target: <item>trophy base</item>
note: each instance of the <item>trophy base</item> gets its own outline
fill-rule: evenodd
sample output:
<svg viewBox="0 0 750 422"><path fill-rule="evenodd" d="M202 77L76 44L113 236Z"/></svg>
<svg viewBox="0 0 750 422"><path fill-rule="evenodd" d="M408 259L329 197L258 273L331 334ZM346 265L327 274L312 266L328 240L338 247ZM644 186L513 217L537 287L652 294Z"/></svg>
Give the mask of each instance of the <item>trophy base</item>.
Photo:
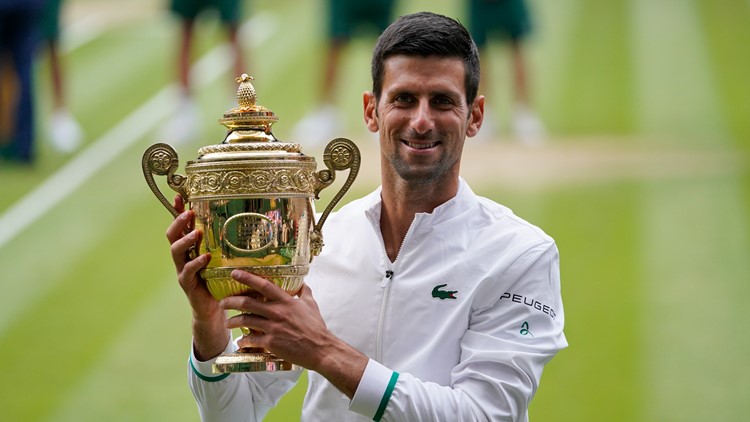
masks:
<svg viewBox="0 0 750 422"><path fill-rule="evenodd" d="M253 351L243 352L242 349L234 353L220 355L212 366L213 373L263 372L290 371L298 371L303 369L301 367L279 358L275 355L271 353L263 351Z"/></svg>

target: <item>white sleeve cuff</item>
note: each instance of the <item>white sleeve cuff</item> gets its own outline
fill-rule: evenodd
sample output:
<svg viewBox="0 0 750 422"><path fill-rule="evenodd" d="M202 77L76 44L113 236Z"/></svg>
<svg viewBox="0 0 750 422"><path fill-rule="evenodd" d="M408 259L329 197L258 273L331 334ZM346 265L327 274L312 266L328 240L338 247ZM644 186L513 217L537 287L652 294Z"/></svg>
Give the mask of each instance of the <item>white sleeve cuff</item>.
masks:
<svg viewBox="0 0 750 422"><path fill-rule="evenodd" d="M213 382L219 381L225 378L228 374L214 374L212 367L217 357L215 357L206 361L201 361L196 358L194 348L191 343L191 350L189 362L192 370L194 374L204 381ZM224 353L231 353L235 351L236 347L233 341L230 339L225 348Z"/></svg>
<svg viewBox="0 0 750 422"><path fill-rule="evenodd" d="M376 421L380 420L386 408L397 381L399 374L391 370L370 358L366 367L357 389L349 406L350 410L370 418Z"/></svg>

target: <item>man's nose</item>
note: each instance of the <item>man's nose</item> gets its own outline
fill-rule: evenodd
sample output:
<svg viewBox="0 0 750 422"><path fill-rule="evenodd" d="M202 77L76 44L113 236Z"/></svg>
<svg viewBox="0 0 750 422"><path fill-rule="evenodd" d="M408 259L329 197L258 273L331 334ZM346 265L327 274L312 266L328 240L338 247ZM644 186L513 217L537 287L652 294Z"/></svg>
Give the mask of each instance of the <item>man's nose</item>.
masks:
<svg viewBox="0 0 750 422"><path fill-rule="evenodd" d="M411 124L413 129L419 134L426 134L434 128L434 121L433 110L431 109L429 101L425 100L420 100L414 111Z"/></svg>

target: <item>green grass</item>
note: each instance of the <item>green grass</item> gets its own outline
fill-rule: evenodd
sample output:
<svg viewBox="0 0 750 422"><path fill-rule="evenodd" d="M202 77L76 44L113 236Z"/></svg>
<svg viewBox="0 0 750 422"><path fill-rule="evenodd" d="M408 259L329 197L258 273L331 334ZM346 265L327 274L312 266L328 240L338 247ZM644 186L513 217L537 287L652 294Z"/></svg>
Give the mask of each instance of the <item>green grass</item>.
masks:
<svg viewBox="0 0 750 422"><path fill-rule="evenodd" d="M722 112L726 115L735 142L747 148L750 144L750 113L747 100L750 96L750 80L746 77L750 71L750 57L743 52L742 46L750 44L750 31L747 31L747 23L750 19L750 11L748 6L732 0L703 0L698 3L701 20L701 24L706 35L706 40L710 48L710 64L716 76L716 82L719 94L722 98Z"/></svg>
<svg viewBox="0 0 750 422"><path fill-rule="evenodd" d="M632 49L629 22L627 18L630 2L625 0L582 0L578 6L581 13L573 17L571 37L567 65L561 68L547 71L563 73L562 95L558 96L554 113L550 113L549 122L551 129L560 134L630 134L633 129L634 100L633 95L633 81L630 58ZM540 2L539 7L545 7Z"/></svg>
<svg viewBox="0 0 750 422"><path fill-rule="evenodd" d="M549 364L529 413L534 421L742 421L750 411L745 395L750 371L744 361L750 319L744 309L750 277L750 168L747 157L750 135L748 112L750 58L744 53L750 37L750 3L739 0L651 3L640 0L535 0L538 30L529 53L534 66L534 96L551 133L550 147L587 145L601 137L606 151L658 152L665 162L648 165L638 161L621 178L606 177L568 183L529 184L486 177L470 179L475 191L505 204L552 235L559 244L568 347ZM157 140L155 130L132 145L0 250L3 292L0 298L0 421L198 420L197 410L186 384L186 362L190 341L190 312L171 267L164 231L171 218L146 187L139 165L142 152ZM92 143L173 80L175 25L168 17L148 16L118 23L66 56L70 103ZM268 12L279 21L272 35L247 53L261 102L282 117L274 131L282 140L290 138L294 122L315 104L323 44L323 1L281 2L253 1L251 12ZM345 134L365 146L367 173L378 171L373 142L361 127L360 92L369 89L368 65L371 40L358 40L344 61L338 98L346 120ZM38 163L31 170L0 164L0 214L69 162L40 139ZM215 121L229 106L233 88L228 74L196 92L204 117L200 140L178 146L182 170L200 145L219 143L224 131ZM668 170L676 165L663 151L694 151L697 146L708 155L725 152L739 158L716 170L702 169L710 160L693 160L694 169ZM298 420L305 385L301 383L269 414L268 421ZM461 17L464 12L458 1L401 1L400 14L426 8ZM215 22L201 22L196 57L208 52L224 36ZM40 114L50 110L46 64L42 59L37 74ZM508 81L499 80L491 94L493 102L509 105ZM360 179L346 198L358 197L375 187L372 179ZM485 151L512 155L517 147L499 140ZM82 11L104 3L91 0L68 0ZM492 68L503 69L508 56L497 54ZM326 189L318 207L322 208L336 192ZM140 0L132 6L156 7ZM320 158L319 147L306 151Z"/></svg>
<svg viewBox="0 0 750 422"><path fill-rule="evenodd" d="M638 251L634 249L638 227L637 202L637 187L631 183L612 186L596 186L589 188L565 189L547 195L534 206L538 209L525 212L523 204L515 207L517 213L524 215L547 230L556 239L561 255L561 272L566 321L566 335L571 347L562 352L545 371L540 390L529 415L535 420L591 420L636 421L637 406L624 407L620 403L638 403L641 394L631 387L641 382L637 369L639 361L630 351L639 347L640 286L633 283L638 273L636 266ZM624 320L623 315L633 316ZM593 343L597 347L586 347Z"/></svg>

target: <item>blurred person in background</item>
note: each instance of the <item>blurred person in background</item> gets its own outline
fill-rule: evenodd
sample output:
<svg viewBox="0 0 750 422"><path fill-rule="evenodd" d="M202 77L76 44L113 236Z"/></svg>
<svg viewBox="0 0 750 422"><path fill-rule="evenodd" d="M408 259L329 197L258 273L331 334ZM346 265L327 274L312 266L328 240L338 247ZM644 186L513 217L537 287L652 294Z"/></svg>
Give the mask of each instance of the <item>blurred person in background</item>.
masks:
<svg viewBox="0 0 750 422"><path fill-rule="evenodd" d="M193 343L188 365L189 383L204 421L258 421L298 380L300 371L212 374L212 364L218 355L242 347L261 347L288 361L308 369L308 387L302 411L302 420L331 421L528 420L528 407L537 390L545 364L567 344L563 333L564 315L560 290L558 251L554 240L498 203L475 195L459 173L465 139L476 135L483 122L484 97L477 94L479 82L479 54L467 30L460 23L445 16L424 12L398 18L378 39L372 58L373 89L362 96L366 129L379 135L382 185L371 194L347 204L329 218L324 229L325 249L312 263L304 284L295 298L268 280L237 269L231 277L254 290L256 295L231 296L219 301L212 297L198 272L211 260L210 252L190 259L187 252L201 243L203 232L192 231L195 215L177 195L174 206L181 213L166 230L179 281L192 309ZM254 334L232 342L230 328L248 327ZM228 309L243 313L227 319Z"/></svg>
<svg viewBox="0 0 750 422"><path fill-rule="evenodd" d="M51 76L53 100L53 110L48 131L48 135L52 145L57 151L68 153L78 148L83 134L79 124L68 110L64 89L64 79L60 53L60 17L63 0L46 0L40 26L43 44L47 49Z"/></svg>
<svg viewBox="0 0 750 422"><path fill-rule="evenodd" d="M34 139L35 133L33 75L33 64L39 38L38 25L44 4L43 0L0 0L0 61L0 69L7 73L9 68L12 74L5 74L3 84L17 84L16 95L9 99L9 106L6 115L11 116L10 139L0 140L0 158L26 165L32 164L34 160Z"/></svg>
<svg viewBox="0 0 750 422"><path fill-rule="evenodd" d="M528 71L528 67L524 56L523 43L532 31L532 23L529 8L524 0L468 0L470 31L483 59L482 92L488 93L489 81L493 79L488 67L488 43L490 38L495 37L507 43L510 48L512 68L512 81L514 102L511 123L511 130L516 139L524 144L535 145L542 142L546 132L543 123L531 106ZM486 109L488 118L482 136L486 138L495 136L497 131L496 121L492 116L492 109Z"/></svg>
<svg viewBox="0 0 750 422"><path fill-rule="evenodd" d="M326 53L325 59L322 63L323 71L321 89L315 109L302 118L295 126L293 134L293 139L304 140L314 144L319 144L332 139L342 130L341 116L335 104L336 98L336 92L342 55L350 43L352 37L367 34L379 35L391 22L395 0L375 0L361 1L339 0L327 0L328 8L328 25Z"/></svg>
<svg viewBox="0 0 750 422"><path fill-rule="evenodd" d="M194 140L198 136L201 129L201 116L193 95L190 75L196 20L203 12L212 11L217 13L226 32L231 50L233 65L232 69L235 75L241 75L244 71L244 56L241 44L238 36L239 24L242 14L242 2L238 0L171 0L170 9L180 21L180 37L178 55L178 73L180 89L179 107L176 114L166 125L161 137L176 143Z"/></svg>

